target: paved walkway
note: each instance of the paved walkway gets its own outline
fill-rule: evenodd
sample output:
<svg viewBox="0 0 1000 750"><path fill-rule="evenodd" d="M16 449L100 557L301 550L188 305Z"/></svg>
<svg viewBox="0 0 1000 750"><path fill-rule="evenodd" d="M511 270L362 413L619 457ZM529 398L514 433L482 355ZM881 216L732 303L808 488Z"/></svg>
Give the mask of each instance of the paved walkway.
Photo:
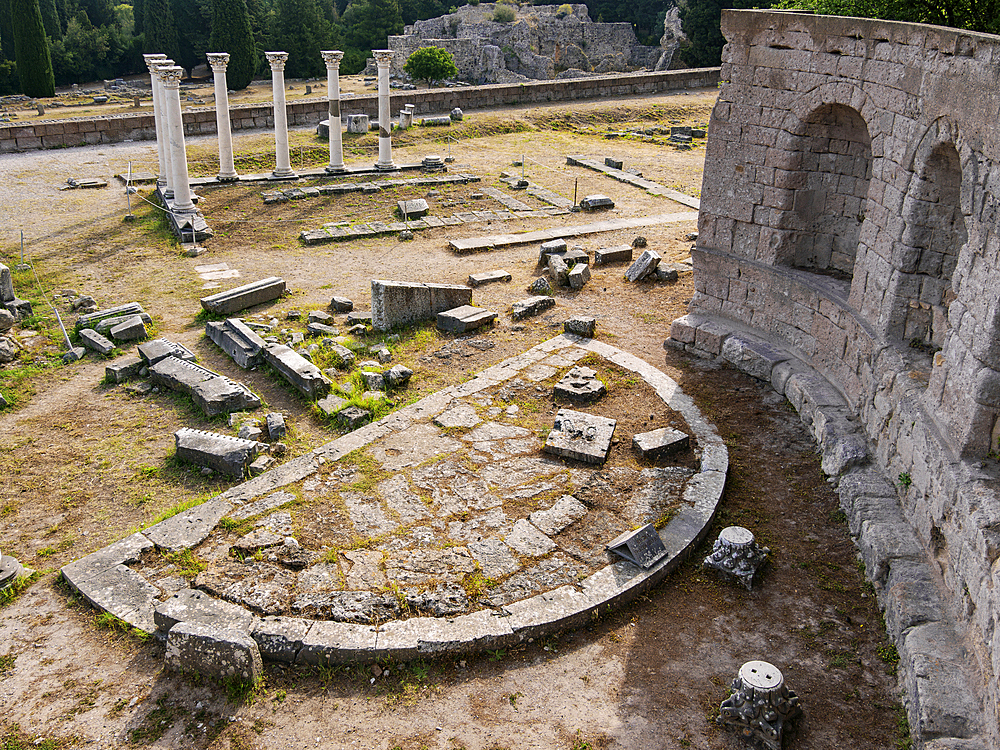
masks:
<svg viewBox="0 0 1000 750"><path fill-rule="evenodd" d="M698 211L683 212L658 214L640 217L613 219L589 223L521 233L484 236L450 240L449 247L455 252L461 254L487 251L502 247L543 242L555 239L563 239L617 230L643 227L697 220Z"/></svg>

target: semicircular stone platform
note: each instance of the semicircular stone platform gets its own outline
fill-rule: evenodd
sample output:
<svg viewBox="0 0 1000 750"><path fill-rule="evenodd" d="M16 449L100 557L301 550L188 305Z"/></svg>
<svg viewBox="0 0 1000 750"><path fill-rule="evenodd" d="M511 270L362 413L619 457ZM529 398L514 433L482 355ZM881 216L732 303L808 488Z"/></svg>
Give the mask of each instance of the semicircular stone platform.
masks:
<svg viewBox="0 0 1000 750"><path fill-rule="evenodd" d="M655 585L701 541L712 520L725 483L729 453L718 434L674 381L642 360L607 344L566 334L554 338L482 372L461 385L446 388L194 507L63 567L64 578L91 603L142 630L168 637L168 662L174 632L211 641L213 650L231 642L257 649L262 659L311 664L503 647L583 622L602 606L623 603ZM630 450L633 434L622 428L613 436L619 448L606 463L589 463L544 451L555 414L539 415L538 403L552 408L553 384L580 363L630 389L643 380L658 417L648 429L681 427L690 437L685 461L637 460ZM654 524L667 553L646 570L605 550L611 540L649 523ZM600 417L603 401L567 406Z"/></svg>

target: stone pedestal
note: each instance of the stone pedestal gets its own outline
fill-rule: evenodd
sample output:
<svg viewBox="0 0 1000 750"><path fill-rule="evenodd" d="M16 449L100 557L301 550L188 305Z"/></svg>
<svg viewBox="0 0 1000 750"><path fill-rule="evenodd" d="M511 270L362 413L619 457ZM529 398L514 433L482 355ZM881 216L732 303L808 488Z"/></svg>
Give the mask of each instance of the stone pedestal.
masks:
<svg viewBox="0 0 1000 750"><path fill-rule="evenodd" d="M166 157L165 153L166 143L166 138L163 131L164 124L162 106L160 98L159 80L154 67L167 58L162 54L143 54L144 60L150 73L150 77L154 116L154 123L157 145L158 166L157 183L161 188L165 188L167 181Z"/></svg>
<svg viewBox="0 0 1000 750"><path fill-rule="evenodd" d="M742 666L732 684L732 695L721 704L718 722L737 729L744 740L755 745L765 747L769 750L781 750L782 733L785 725L801 714L800 700L796 694L785 687L781 672L771 664L761 661L749 661Z"/></svg>
<svg viewBox="0 0 1000 750"><path fill-rule="evenodd" d="M379 129L379 158L375 165L376 169L388 171L397 169L392 160L391 145L391 122L389 80L390 68L393 54L391 50L373 50L378 70L378 89L379 111L378 119Z"/></svg>
<svg viewBox="0 0 1000 750"><path fill-rule="evenodd" d="M751 590L754 577L757 571L765 561L770 551L768 547L758 547L755 542L753 533L744 527L732 526L724 529L714 544L712 553L704 561L704 565L736 578L749 590Z"/></svg>
<svg viewBox="0 0 1000 750"><path fill-rule="evenodd" d="M195 213L195 209L190 190L179 90L180 81L183 70L176 66L159 66L158 71L162 87L167 118L167 130L169 138L171 168L174 198L172 209L174 214Z"/></svg>
<svg viewBox="0 0 1000 750"><path fill-rule="evenodd" d="M213 71L220 167L218 177L219 181L234 181L238 179L238 175L235 169L231 131L226 73L229 57L229 53L208 53L206 57Z"/></svg>
<svg viewBox="0 0 1000 750"><path fill-rule="evenodd" d="M324 170L330 173L337 173L346 171L343 159L339 78L339 66L344 54L342 51L321 51L327 69L328 77L328 109L330 162Z"/></svg>
<svg viewBox="0 0 1000 750"><path fill-rule="evenodd" d="M290 166L290 161L284 81L284 69L288 56L287 52L266 52L265 55L270 65L272 73L273 103L273 109L276 149L276 167L271 176L281 179L293 178L297 176Z"/></svg>

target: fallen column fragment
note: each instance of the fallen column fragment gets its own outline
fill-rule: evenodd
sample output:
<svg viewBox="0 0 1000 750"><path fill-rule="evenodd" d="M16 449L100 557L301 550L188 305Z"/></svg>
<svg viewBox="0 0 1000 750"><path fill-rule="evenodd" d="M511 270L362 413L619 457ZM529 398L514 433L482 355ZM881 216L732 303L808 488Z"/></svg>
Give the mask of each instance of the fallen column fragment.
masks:
<svg viewBox="0 0 1000 750"><path fill-rule="evenodd" d="M255 441L187 428L183 428L175 432L176 455L179 459L212 469L220 473L242 479L247 475L250 464L257 455L261 446Z"/></svg>
<svg viewBox="0 0 1000 750"><path fill-rule="evenodd" d="M226 412L253 410L261 405L260 399L245 386L199 365L170 356L158 362L149 369L151 381L161 386L188 394L205 413L210 416Z"/></svg>

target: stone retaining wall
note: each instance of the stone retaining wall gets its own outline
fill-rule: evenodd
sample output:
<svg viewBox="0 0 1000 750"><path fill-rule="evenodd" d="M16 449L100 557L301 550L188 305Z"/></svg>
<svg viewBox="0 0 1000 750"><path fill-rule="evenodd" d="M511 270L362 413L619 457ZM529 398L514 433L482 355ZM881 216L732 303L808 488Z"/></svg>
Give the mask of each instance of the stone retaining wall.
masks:
<svg viewBox="0 0 1000 750"><path fill-rule="evenodd" d="M872 445L871 460L899 493L875 493L853 528L861 548L881 547L880 563L868 571L885 604L899 575L920 558L945 590L944 612L923 612L896 633L912 728L919 741L947 747L997 746L1000 645L995 630L1000 613L1000 504L996 455L1000 423L1000 234L1000 161L994 120L1000 104L996 65L1000 58L1000 38L923 25L778 12L724 11L723 87L710 124L695 264L696 291L688 318L674 324L669 344L738 361L742 355L725 342L734 329L746 328L793 355L835 386L831 407L854 417ZM982 712L974 721L929 721L935 709L941 718L961 678L949 685L929 664L967 675ZM843 488L869 461L868 451L848 442L841 447L856 460L828 467ZM925 648L925 624L951 618L959 634L932 655ZM886 528L882 518L897 507L916 533L916 548ZM812 428L820 441L838 441L837 427L826 419ZM934 578L910 586L912 608L934 587Z"/></svg>
<svg viewBox="0 0 1000 750"><path fill-rule="evenodd" d="M454 107L472 110L500 106L609 97L635 96L669 91L717 86L719 78L719 68L623 74L578 79L409 91L392 91L390 110L395 114L406 104L414 104L416 114L449 112ZM45 120L0 126L0 153L47 148L57 148L92 144L155 139L154 121L151 111L141 114L124 114L93 118L74 118L63 120ZM270 103L231 106L231 122L233 131L273 127L273 107ZM328 103L324 97L291 102L286 106L289 127L316 125L328 116ZM214 106L187 109L182 115L187 136L216 133L216 119ZM378 114L377 93L343 98L341 106L344 114L365 114L376 119Z"/></svg>

